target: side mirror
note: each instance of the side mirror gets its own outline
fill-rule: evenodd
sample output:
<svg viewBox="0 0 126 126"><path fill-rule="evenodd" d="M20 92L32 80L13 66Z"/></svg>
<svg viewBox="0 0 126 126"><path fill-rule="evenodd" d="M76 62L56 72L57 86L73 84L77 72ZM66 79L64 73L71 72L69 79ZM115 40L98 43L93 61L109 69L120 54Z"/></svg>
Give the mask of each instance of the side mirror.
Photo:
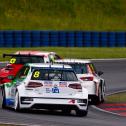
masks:
<svg viewBox="0 0 126 126"><path fill-rule="evenodd" d="M9 75L7 78L11 80L15 79L14 78L14 76L13 75Z"/></svg>
<svg viewBox="0 0 126 126"><path fill-rule="evenodd" d="M97 73L99 76L103 74L103 72L102 71L98 71L98 73Z"/></svg>

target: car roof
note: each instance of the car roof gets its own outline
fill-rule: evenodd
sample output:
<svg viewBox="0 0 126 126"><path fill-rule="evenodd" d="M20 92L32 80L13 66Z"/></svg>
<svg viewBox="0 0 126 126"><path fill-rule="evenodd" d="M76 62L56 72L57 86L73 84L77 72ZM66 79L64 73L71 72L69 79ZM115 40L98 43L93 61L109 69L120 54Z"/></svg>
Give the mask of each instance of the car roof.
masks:
<svg viewBox="0 0 126 126"><path fill-rule="evenodd" d="M91 61L86 59L62 59L54 61L57 63L71 63L69 64L75 63L82 64L91 63Z"/></svg>
<svg viewBox="0 0 126 126"><path fill-rule="evenodd" d="M72 69L72 67L70 65L58 64L44 63L29 63L25 64L31 67L37 67L42 68L40 67L45 68L58 68L63 69L61 68L65 69L63 68L68 69Z"/></svg>
<svg viewBox="0 0 126 126"><path fill-rule="evenodd" d="M36 51L32 50L34 51L31 50L29 51L18 51L14 54L18 54L29 55L29 54L34 55L46 56L50 54L57 54L55 52L51 52L41 51Z"/></svg>

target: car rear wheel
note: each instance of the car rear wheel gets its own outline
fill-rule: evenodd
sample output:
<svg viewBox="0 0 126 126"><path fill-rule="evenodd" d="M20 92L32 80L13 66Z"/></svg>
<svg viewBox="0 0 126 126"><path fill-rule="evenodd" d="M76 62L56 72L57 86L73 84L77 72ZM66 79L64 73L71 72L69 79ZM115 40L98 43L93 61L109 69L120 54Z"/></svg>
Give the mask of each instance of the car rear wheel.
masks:
<svg viewBox="0 0 126 126"><path fill-rule="evenodd" d="M105 100L105 85L103 86L102 97L101 95L102 99L101 97L101 102L102 104Z"/></svg>
<svg viewBox="0 0 126 126"><path fill-rule="evenodd" d="M15 100L14 107L15 111L18 111L19 113L20 109L19 96L19 95L18 91L17 93L16 91Z"/></svg>
<svg viewBox="0 0 126 126"><path fill-rule="evenodd" d="M78 110L80 109L76 110L76 115L80 117L87 116L88 112L88 110Z"/></svg>
<svg viewBox="0 0 126 126"><path fill-rule="evenodd" d="M102 94L101 87L99 87L98 92L98 96L95 96L92 101L93 101L94 104L97 105L101 103L102 99Z"/></svg>
<svg viewBox="0 0 126 126"><path fill-rule="evenodd" d="M4 87L3 86L2 93L2 108L5 109L6 109L6 99Z"/></svg>
<svg viewBox="0 0 126 126"><path fill-rule="evenodd" d="M105 86L103 87L103 91L100 85L98 92L98 96L96 100L96 104L99 104L104 102L105 98Z"/></svg>
<svg viewBox="0 0 126 126"><path fill-rule="evenodd" d="M98 103L101 103L102 99L102 92L101 87L99 87L98 96Z"/></svg>
<svg viewBox="0 0 126 126"><path fill-rule="evenodd" d="M71 110L66 108L64 109L62 109L62 113L66 115L69 115L71 112Z"/></svg>

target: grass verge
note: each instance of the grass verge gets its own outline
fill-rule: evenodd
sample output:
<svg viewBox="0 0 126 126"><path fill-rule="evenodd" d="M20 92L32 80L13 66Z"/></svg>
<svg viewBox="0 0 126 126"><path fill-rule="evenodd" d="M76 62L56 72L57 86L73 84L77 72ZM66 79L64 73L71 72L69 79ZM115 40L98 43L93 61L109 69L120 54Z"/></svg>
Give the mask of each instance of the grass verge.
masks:
<svg viewBox="0 0 126 126"><path fill-rule="evenodd" d="M0 29L3 30L29 30L79 30L83 30L112 31L125 31L126 29L126 1L124 0L12 0L0 0Z"/></svg>
<svg viewBox="0 0 126 126"><path fill-rule="evenodd" d="M66 58L77 58L84 59L88 58L90 59L94 58L98 59L105 58L126 58L126 48L87 48L81 47L83 48L75 47L71 47L73 48L67 47L38 47L34 48L0 48L0 61L4 61L8 59L3 59L2 56L3 53L15 53L16 51L23 50L32 50L47 51L53 51L60 55L61 57Z"/></svg>
<svg viewBox="0 0 126 126"><path fill-rule="evenodd" d="M18 125L14 124L8 124L10 123L6 124L1 123L0 126L22 126L20 125L16 124ZM24 126L24 125L23 124L23 126Z"/></svg>
<svg viewBox="0 0 126 126"><path fill-rule="evenodd" d="M106 97L106 102L113 103L126 103L126 92L124 92L122 93L114 94Z"/></svg>

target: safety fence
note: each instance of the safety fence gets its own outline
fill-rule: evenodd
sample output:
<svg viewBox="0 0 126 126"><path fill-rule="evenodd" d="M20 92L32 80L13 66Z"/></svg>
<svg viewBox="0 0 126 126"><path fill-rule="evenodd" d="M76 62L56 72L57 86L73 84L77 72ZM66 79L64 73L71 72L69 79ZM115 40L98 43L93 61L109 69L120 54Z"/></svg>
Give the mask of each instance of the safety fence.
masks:
<svg viewBox="0 0 126 126"><path fill-rule="evenodd" d="M31 47L50 46L55 47L53 46L64 47L126 47L126 32L103 32L77 31L0 31L0 47Z"/></svg>

